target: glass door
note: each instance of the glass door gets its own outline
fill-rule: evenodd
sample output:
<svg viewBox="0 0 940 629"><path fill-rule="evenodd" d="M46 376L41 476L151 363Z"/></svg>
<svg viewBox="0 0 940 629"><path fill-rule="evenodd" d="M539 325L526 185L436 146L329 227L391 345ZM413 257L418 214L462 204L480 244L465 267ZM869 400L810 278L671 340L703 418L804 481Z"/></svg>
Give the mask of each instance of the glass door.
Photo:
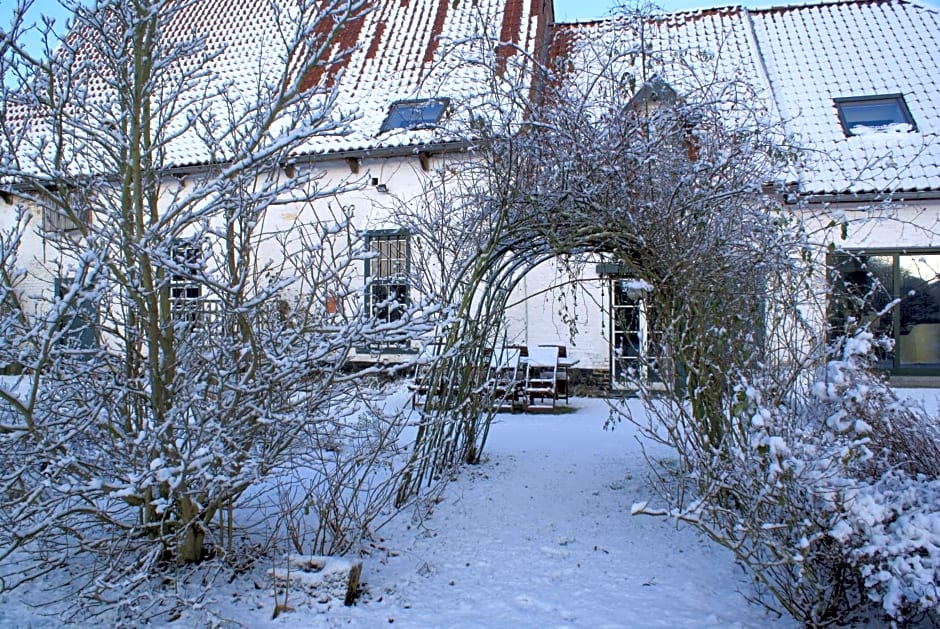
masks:
<svg viewBox="0 0 940 629"><path fill-rule="evenodd" d="M636 389L640 383L658 382L659 378L650 350L650 337L647 292L645 283L627 279L618 278L611 280L610 340L611 387L617 389Z"/></svg>

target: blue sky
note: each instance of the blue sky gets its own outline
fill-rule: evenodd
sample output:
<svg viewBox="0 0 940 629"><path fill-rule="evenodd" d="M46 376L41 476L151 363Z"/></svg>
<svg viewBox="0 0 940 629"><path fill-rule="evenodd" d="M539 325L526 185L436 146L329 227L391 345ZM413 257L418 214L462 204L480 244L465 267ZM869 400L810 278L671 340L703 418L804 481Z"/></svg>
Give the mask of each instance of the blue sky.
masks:
<svg viewBox="0 0 940 629"><path fill-rule="evenodd" d="M561 21L568 21L583 20L606 17L610 14L613 7L619 4L624 4L623 0L554 0L556 20ZM715 0L711 2L707 0L661 0L655 4L668 11L720 6L730 4L734 4L746 6L766 6L770 4L787 4L786 0L779 0L775 2L762 1L758 2L751 1Z"/></svg>

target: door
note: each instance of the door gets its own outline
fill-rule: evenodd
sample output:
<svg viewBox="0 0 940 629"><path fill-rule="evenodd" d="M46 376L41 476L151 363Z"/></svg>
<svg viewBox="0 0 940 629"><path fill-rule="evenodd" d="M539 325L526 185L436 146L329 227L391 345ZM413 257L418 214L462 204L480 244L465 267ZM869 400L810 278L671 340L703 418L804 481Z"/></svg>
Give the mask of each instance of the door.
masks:
<svg viewBox="0 0 940 629"><path fill-rule="evenodd" d="M611 376L611 387L615 389L636 389L640 383L655 383L660 381L651 350L650 325L647 284L624 278L613 278L611 282L610 336L611 342L610 354Z"/></svg>

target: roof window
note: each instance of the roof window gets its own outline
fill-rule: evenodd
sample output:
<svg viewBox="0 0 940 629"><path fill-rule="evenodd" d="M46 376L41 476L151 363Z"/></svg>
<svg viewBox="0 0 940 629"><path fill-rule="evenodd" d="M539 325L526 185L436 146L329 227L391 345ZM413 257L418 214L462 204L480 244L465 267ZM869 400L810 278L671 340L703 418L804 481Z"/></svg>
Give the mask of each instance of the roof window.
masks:
<svg viewBox="0 0 940 629"><path fill-rule="evenodd" d="M874 132L905 132L916 131L916 126L902 94L892 94L865 97L835 98L834 102L838 111L840 121L846 136L861 135Z"/></svg>
<svg viewBox="0 0 940 629"><path fill-rule="evenodd" d="M431 127L439 122L449 102L447 98L426 99L399 101L392 104L380 132L396 129L414 129Z"/></svg>

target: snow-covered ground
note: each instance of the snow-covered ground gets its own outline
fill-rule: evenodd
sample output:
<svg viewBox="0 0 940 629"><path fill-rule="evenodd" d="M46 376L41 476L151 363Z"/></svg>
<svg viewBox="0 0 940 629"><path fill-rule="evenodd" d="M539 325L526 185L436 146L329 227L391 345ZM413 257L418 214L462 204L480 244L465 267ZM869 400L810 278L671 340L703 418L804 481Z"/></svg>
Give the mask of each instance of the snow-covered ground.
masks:
<svg viewBox="0 0 940 629"><path fill-rule="evenodd" d="M729 552L708 541L687 526L645 516L630 516L631 504L651 497L646 481L646 466L632 427L625 423L604 431L609 408L603 399L572 399L575 413L555 415L499 415L492 429L483 464L465 469L446 488L429 516L416 520L411 512L401 514L378 534L370 556L363 557L364 593L357 605L348 608L336 601L324 604L295 590L288 594L291 610L272 620L275 601L263 569L229 584L218 583L202 612L188 612L172 626L205 626L208 617L221 625L260 627L509 627L663 627L678 628L799 626L791 617L779 618L746 599L753 591L749 580ZM58 622L10 596L0 598L0 626L55 626ZM935 393L913 392L935 408ZM651 449L652 456L668 456L668 451Z"/></svg>
<svg viewBox="0 0 940 629"><path fill-rule="evenodd" d="M744 598L752 590L748 578L734 562L731 554L699 536L689 527L654 518L629 515L632 503L651 497L645 481L645 463L630 425L604 431L609 408L603 399L573 399L575 413L559 415L500 415L492 429L483 464L463 469L457 480L449 485L430 516L418 522L404 516L383 529L373 555L364 559L363 573L367 594L357 606L318 613L319 604L294 598L288 601L296 610L271 621L273 596L250 593L224 612L252 627L360 626L433 627L797 627L792 618L779 619Z"/></svg>

